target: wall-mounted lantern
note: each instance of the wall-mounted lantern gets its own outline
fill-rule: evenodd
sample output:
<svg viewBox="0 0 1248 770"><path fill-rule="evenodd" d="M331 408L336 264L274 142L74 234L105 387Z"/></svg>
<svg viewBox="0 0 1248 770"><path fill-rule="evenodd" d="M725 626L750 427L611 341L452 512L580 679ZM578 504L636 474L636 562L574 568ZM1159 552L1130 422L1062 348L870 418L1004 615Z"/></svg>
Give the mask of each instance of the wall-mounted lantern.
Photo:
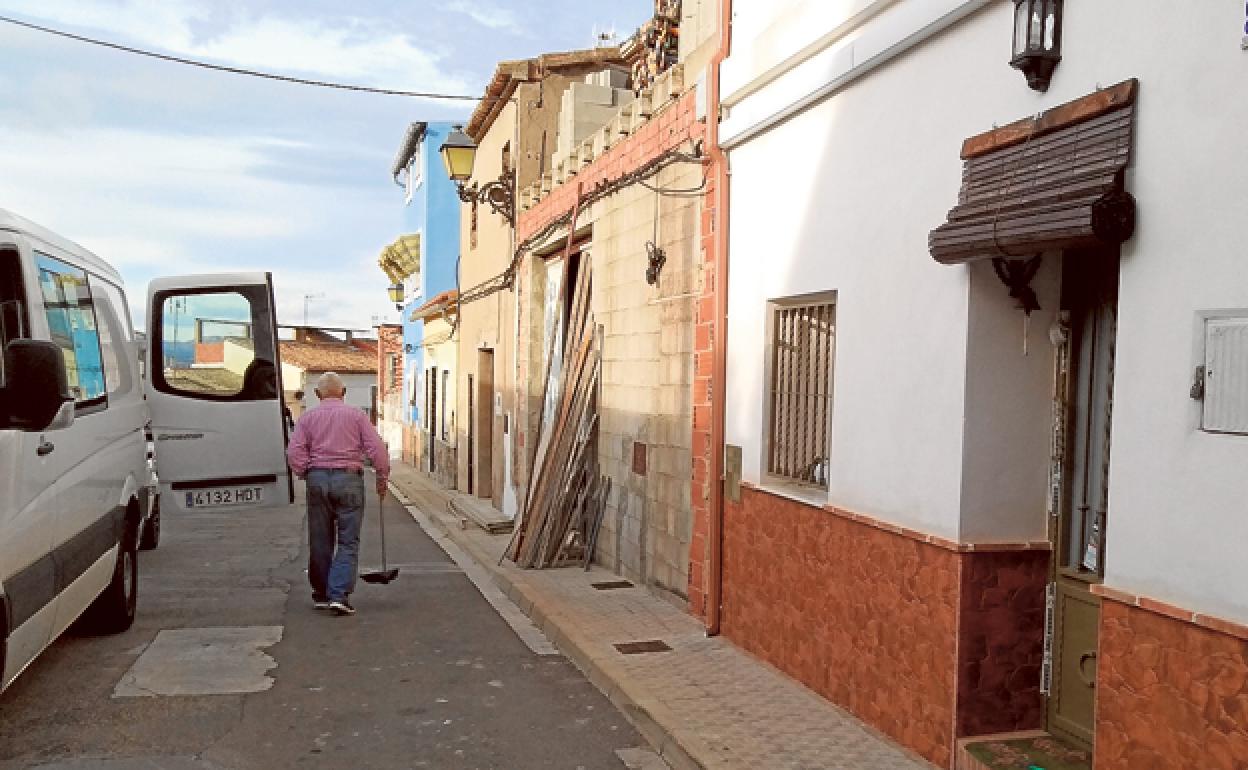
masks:
<svg viewBox="0 0 1248 770"><path fill-rule="evenodd" d="M1029 87L1038 91L1047 91L1053 73L1060 59L1063 7L1063 0L1015 0L1013 48L1010 65L1025 74Z"/></svg>
<svg viewBox="0 0 1248 770"><path fill-rule="evenodd" d="M467 184L472 175L477 147L470 137L457 127L448 137L440 149L448 176L456 184L459 197L465 203L484 203L507 221L510 226L515 227L514 198L514 173L505 168L498 179L479 187L477 183Z"/></svg>
<svg viewBox="0 0 1248 770"><path fill-rule="evenodd" d="M395 304L396 310L402 311L405 295L404 286L400 283L396 283L388 287L388 295L390 300Z"/></svg>

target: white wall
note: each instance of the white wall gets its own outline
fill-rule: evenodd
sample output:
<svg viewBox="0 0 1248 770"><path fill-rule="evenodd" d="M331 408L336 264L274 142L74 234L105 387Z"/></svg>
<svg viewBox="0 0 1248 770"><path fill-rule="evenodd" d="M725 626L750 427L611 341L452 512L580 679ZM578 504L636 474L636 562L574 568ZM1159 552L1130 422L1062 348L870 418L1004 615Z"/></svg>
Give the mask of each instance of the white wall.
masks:
<svg viewBox="0 0 1248 770"><path fill-rule="evenodd" d="M443 429L445 425L447 438L443 443L453 447L457 446L457 427L460 421L458 406L457 375L458 340L447 337L452 327L445 318L434 318L425 321L425 340L438 339L442 341L426 346L424 354L424 371L419 373L422 384L428 371L434 367L438 368L436 389L437 397L437 422L434 432L438 440L442 440ZM422 427L428 419L426 404L422 413ZM450 391L446 392L445 382L450 384Z"/></svg>
<svg viewBox="0 0 1248 770"><path fill-rule="evenodd" d="M281 370L282 386L284 390L292 392L305 389L304 371L298 367L283 361L281 364Z"/></svg>
<svg viewBox="0 0 1248 770"><path fill-rule="evenodd" d="M251 346L242 344L230 339L226 339L223 344L223 368L240 375L244 374L247 368L255 358L254 350Z"/></svg>
<svg viewBox="0 0 1248 770"><path fill-rule="evenodd" d="M1124 64L1105 52L1092 52L1099 69L1136 75L1141 81L1135 171L1129 185L1139 203L1137 236L1123 250L1107 548L1107 584L1186 606L1248 622L1248 561L1242 556L1248 533L1248 438L1200 432L1200 405L1187 397L1193 370L1204 354L1197 312L1206 308L1248 308L1248 274L1244 261L1243 212L1248 211L1248 176L1243 147L1248 111L1242 88L1248 76L1248 52L1240 49L1244 18L1240 3L1211 4L1202 10L1150 0L1147 11L1129 14L1097 13L1094 23L1133 43L1136 53Z"/></svg>
<svg viewBox="0 0 1248 770"><path fill-rule="evenodd" d="M971 279L969 320L967 331L965 414L959 538L965 542L1042 541L1047 538L1046 505L1051 454L1054 353L1049 334L1060 304L1061 255L1047 253L1032 284L1041 307L1028 321L997 278L990 263L982 262L956 270L969 272Z"/></svg>
<svg viewBox="0 0 1248 770"><path fill-rule="evenodd" d="M919 145L903 146L909 126L883 124L856 104L826 103L732 152L727 441L744 447L744 479L761 480L766 300L833 289L838 292L829 503L949 537L957 535L959 502L967 280L964 272L942 268L925 255L926 226L941 217L957 184L957 172L917 181L908 167L923 160ZM886 146L897 144L897 164L880 166L881 157L843 140L815 145L816 157L778 169L776 164L814 136L868 136Z"/></svg>
<svg viewBox="0 0 1248 770"><path fill-rule="evenodd" d="M377 382L376 375L371 373L359 374L338 374L347 388L344 403L362 409L367 413L371 407L371 389ZM320 401L315 392L317 380L324 372L308 372L306 376L307 386L305 390L305 411L313 408L318 405Z"/></svg>
<svg viewBox="0 0 1248 770"><path fill-rule="evenodd" d="M830 502L936 534L973 539L1024 536L1042 526L1019 493L1037 484L1035 429L1048 404L1011 414L1000 389L1011 381L1035 404L1045 360L1023 361L1004 374L985 368L1011 361L1009 336L1022 333L1005 306L993 304L991 280L970 268L937 266L928 255L926 237L957 199L962 139L1135 76L1141 81L1135 155L1127 186L1139 201L1137 234L1123 249L1107 551L1107 584L1237 620L1248 620L1248 562L1240 554L1248 536L1248 438L1200 433L1198 404L1187 398L1193 368L1201 359L1199 310L1248 307L1240 221L1248 203L1242 134L1248 118L1242 85L1248 75L1248 52L1241 50L1243 4L1180 4L1157 0L1066 4L1062 61L1047 94L1035 93L1008 64L1012 2L995 0L979 10L953 0L903 0L842 38L860 45L859 58L850 57L829 97L747 140L785 102L796 103L818 86L819 68L798 69L735 106L725 129L739 143L732 151L728 441L745 447L745 479L759 479L764 300L771 297L834 289L839 291ZM985 415L996 411L1025 423L1026 448L1000 442ZM942 7L959 18L922 22L953 26L909 48L907 25ZM1002 490L985 489L1003 465L1032 463ZM1051 358L1046 323L1034 321L1031 355ZM737 66L730 88L746 89L763 71ZM881 57L875 70L853 73L868 45ZM733 48L757 31L737 21ZM1052 297L1055 276L1040 281ZM1013 457L987 457L994 448Z"/></svg>

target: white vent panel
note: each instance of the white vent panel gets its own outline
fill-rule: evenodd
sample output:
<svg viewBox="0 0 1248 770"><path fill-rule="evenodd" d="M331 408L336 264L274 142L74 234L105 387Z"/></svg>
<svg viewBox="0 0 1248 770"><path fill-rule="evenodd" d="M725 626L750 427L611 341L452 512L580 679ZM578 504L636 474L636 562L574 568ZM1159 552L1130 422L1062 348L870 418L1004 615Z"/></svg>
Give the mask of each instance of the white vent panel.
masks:
<svg viewBox="0 0 1248 770"><path fill-rule="evenodd" d="M1248 317L1242 318L1215 318L1206 321L1205 358L1205 388L1202 427L1205 431L1248 434Z"/></svg>

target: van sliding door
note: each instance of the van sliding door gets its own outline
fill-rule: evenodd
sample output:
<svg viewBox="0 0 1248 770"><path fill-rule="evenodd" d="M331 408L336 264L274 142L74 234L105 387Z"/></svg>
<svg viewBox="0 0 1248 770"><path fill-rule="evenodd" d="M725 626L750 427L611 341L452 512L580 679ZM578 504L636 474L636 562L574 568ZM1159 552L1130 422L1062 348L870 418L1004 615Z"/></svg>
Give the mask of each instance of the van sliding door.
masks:
<svg viewBox="0 0 1248 770"><path fill-rule="evenodd" d="M281 371L271 275L258 273L171 277L152 280L148 295L148 374L146 387L165 511L237 510L293 502L293 487L285 455L287 438L283 410Z"/></svg>

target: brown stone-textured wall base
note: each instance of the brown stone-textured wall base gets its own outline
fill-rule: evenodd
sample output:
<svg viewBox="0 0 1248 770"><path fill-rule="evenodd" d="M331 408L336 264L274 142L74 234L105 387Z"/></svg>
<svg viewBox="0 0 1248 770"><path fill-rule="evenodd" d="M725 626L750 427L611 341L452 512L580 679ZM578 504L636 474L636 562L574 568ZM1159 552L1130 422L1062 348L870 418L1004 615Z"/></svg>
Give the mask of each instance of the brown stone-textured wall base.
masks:
<svg viewBox="0 0 1248 770"><path fill-rule="evenodd" d="M742 503L725 505L723 631L726 636L940 766L948 766L952 756L956 670L956 632L958 613L958 554L854 522L814 507L748 488L742 490Z"/></svg>
<svg viewBox="0 0 1248 770"><path fill-rule="evenodd" d="M974 552L962 554L961 597L958 650L959 666L957 713L957 737L1002 733L1041 727L1044 722L1044 702L1039 688L1043 646L1043 627L1045 612L1045 587L1049 577L1050 553L1041 549L1024 551Z"/></svg>
<svg viewBox="0 0 1248 770"><path fill-rule="evenodd" d="M982 550L926 541L921 535L829 511L745 486L740 504L727 503L725 519L723 633L729 638L941 767L950 766L956 737L1041 727L1043 717L1039 683L1048 552L1042 549Z"/></svg>
<svg viewBox="0 0 1248 770"><path fill-rule="evenodd" d="M1154 609L1122 603L1106 595L1103 601L1098 666L1096 740L1094 760L1096 770L1239 770L1248 769L1248 639L1202 626L1178 616L1163 604Z"/></svg>

